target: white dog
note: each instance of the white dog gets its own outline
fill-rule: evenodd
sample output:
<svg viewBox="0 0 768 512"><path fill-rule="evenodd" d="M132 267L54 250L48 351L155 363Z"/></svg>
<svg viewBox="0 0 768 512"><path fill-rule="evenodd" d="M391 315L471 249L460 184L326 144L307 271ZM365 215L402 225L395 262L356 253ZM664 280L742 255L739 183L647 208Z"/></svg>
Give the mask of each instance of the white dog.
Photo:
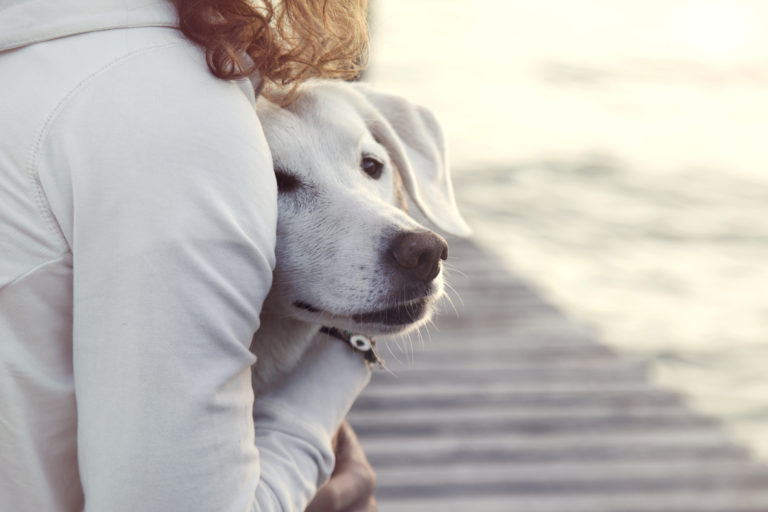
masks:
<svg viewBox="0 0 768 512"><path fill-rule="evenodd" d="M259 356L253 372L254 389L258 391L294 366L313 338L323 326L368 335L401 333L427 322L433 305L443 292L441 261L447 257L446 241L408 216L402 188L429 221L444 232L465 237L471 231L456 209L442 132L432 113L401 98L377 92L361 84L317 80L301 86L299 99L284 109L260 97L257 108L273 158L278 187L277 261L272 288L263 306L260 328L253 339L252 350Z"/></svg>

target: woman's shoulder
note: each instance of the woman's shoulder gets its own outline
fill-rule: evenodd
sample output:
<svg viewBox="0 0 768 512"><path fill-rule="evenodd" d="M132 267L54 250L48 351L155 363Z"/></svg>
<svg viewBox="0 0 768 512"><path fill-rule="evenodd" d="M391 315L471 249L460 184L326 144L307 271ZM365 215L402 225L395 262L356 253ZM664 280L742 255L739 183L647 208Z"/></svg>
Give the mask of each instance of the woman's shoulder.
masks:
<svg viewBox="0 0 768 512"><path fill-rule="evenodd" d="M210 109L224 113L222 117L231 122L231 117L226 111L236 110L247 107L252 111L255 100L252 87L248 81L227 81L216 78L208 68L203 50L195 45L174 29L160 28L107 30L101 43L116 50L112 56L79 83L76 89L70 92L70 101L76 105L79 94L90 99L96 96L105 108L127 108L141 111L150 116L161 116L164 112L178 108L197 111L204 111ZM214 123L219 116L214 116L208 120Z"/></svg>
<svg viewBox="0 0 768 512"><path fill-rule="evenodd" d="M229 81L216 78L208 69L204 52L173 29L148 29L142 34L143 29L124 29L122 37L127 39L123 51L79 82L67 95L51 120L51 131L60 134L82 134L81 141L112 139L140 145L189 145L207 142L224 150L247 141L247 147L257 148L260 155L269 155L254 108L255 100L252 86L247 80ZM110 34L103 37L103 44L114 46L119 34Z"/></svg>
<svg viewBox="0 0 768 512"><path fill-rule="evenodd" d="M265 233L273 232L276 193L270 153L246 86L217 78L208 71L203 52L179 36L127 52L85 79L67 96L40 138L39 168L50 202L62 204L55 213L67 223L78 191L84 198L83 190L117 190L121 196L152 197L189 217L213 211L220 216L252 217L257 215L267 220L267 227L258 228ZM206 193L182 193L180 186ZM182 204L182 197L195 204Z"/></svg>

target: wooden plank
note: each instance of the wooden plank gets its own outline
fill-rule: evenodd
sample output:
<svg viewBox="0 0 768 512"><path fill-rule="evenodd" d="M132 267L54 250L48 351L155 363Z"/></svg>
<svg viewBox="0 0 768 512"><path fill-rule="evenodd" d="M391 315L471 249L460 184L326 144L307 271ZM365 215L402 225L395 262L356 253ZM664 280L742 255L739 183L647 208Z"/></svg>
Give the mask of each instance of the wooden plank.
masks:
<svg viewBox="0 0 768 512"><path fill-rule="evenodd" d="M410 450L405 450L396 443L387 443L389 449L373 448L369 446L368 456L372 464L380 469L409 467L428 470L435 465L453 465L485 462L494 463L536 463L577 462L585 464L613 461L643 461L650 460L663 463L679 461L707 462L740 461L744 459L744 449L727 444L704 445L698 444L688 445L677 443L649 443L633 445L601 442L581 442L569 444L551 442L544 446L530 446L510 447L503 443L492 446L479 446L469 442L459 447L441 447L424 442Z"/></svg>
<svg viewBox="0 0 768 512"><path fill-rule="evenodd" d="M607 493L615 493L633 489L662 490L673 488L687 489L710 488L718 486L768 489L768 473L761 464L735 459L673 460L622 459L586 462L582 461L557 461L544 463L521 461L510 464L505 461L469 461L453 464L406 467L381 467L377 473L383 482L380 486L383 496L396 491L405 494L421 494L433 488L441 488L441 494L477 494L481 492L504 493L562 493L600 490Z"/></svg>
<svg viewBox="0 0 768 512"><path fill-rule="evenodd" d="M633 492L619 494L591 493L570 496L566 503L561 496L525 496L491 495L462 498L437 496L426 499L413 499L381 500L380 505L380 512L422 512L429 511L454 512L615 512L768 512L768 495L764 494L745 493L741 490L719 490L702 490L694 494Z"/></svg>
<svg viewBox="0 0 768 512"><path fill-rule="evenodd" d="M674 430L717 425L713 419L685 411L675 412L640 415L623 414L619 412L606 414L586 415L562 415L544 418L533 415L526 417L511 418L499 417L477 421L470 416L457 418L449 422L428 421L393 421L389 423L378 423L356 422L353 416L351 420L360 436L373 436L382 434L408 436L445 435L457 436L484 435L500 432L515 432L535 436L548 435L559 432L589 431L593 432L612 433L619 430L632 431L659 429Z"/></svg>
<svg viewBox="0 0 768 512"><path fill-rule="evenodd" d="M402 410L394 418L390 410L356 410L348 416L361 430L371 428L382 428L391 435L402 427L438 424L446 426L451 425L487 425L494 423L514 425L524 424L528 421L539 423L595 424L599 427L602 421L613 425L616 418L628 421L635 421L643 424L657 422L692 425L709 425L716 424L713 420L691 411L674 406L651 406L642 405L618 410L612 407L598 406L565 409L555 408L502 408L490 406L473 408L468 411L462 407L431 409L427 408ZM485 428L472 429L466 426L465 431L477 431L485 433ZM508 433L515 429L503 429Z"/></svg>
<svg viewBox="0 0 768 512"><path fill-rule="evenodd" d="M744 448L732 444L724 432L707 428L697 428L671 432L662 430L633 432L621 431L607 434L595 432L561 432L545 436L527 436L522 434L505 432L473 437L380 435L365 438L366 452L370 457L382 459L395 464L399 459L406 468L414 458L439 456L456 452L488 453L495 450L499 453L521 454L525 457L557 460L573 458L572 452L584 458L590 457L586 450L594 447L594 458L600 459L601 454L614 452L620 454L647 453L640 458L648 458L653 453L662 453L672 458L675 452L730 455L745 459L748 453ZM473 460L477 457L473 455L466 460Z"/></svg>
<svg viewBox="0 0 768 512"><path fill-rule="evenodd" d="M461 392L452 393L440 388L422 393L413 386L402 388L396 394L391 386L375 391L371 391L359 398L353 411L360 411L374 408L380 410L401 410L416 408L463 407L469 414L473 408L494 405L498 407L557 407L563 409L595 405L604 405L616 408L638 405L665 405L672 404L681 405L682 401L680 397L661 390L649 389L645 386L633 386L629 385L608 389L570 389L554 390L549 387L545 389L517 388L498 389L496 393L486 391L482 389L461 389Z"/></svg>

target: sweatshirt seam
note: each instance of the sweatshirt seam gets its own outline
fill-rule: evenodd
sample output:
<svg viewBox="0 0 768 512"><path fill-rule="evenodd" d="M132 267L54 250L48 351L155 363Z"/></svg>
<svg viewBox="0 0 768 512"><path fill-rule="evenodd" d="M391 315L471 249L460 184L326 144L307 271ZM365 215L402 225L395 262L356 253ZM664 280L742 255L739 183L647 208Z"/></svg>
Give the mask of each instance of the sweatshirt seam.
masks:
<svg viewBox="0 0 768 512"><path fill-rule="evenodd" d="M59 35L55 35L49 36L44 39L29 38L31 39L20 38L0 43L0 51L5 51L20 48L26 46L49 41L96 32L125 29L140 28L149 28L153 27L178 29L178 26L173 24L159 24L156 22L138 22L134 24L118 24L105 26L97 28L84 28L80 31L70 32L63 32ZM0 9L1 14L6 9Z"/></svg>
<svg viewBox="0 0 768 512"><path fill-rule="evenodd" d="M46 260L19 274L10 281L0 286L0 292L22 281L42 268L54 263L61 262L71 252L65 251L60 253L54 257Z"/></svg>
<svg viewBox="0 0 768 512"><path fill-rule="evenodd" d="M39 131L30 149L26 171L27 177L31 181L33 198L37 209L49 231L62 242L71 253L71 247L51 207L40 178L39 165L44 140L57 117L75 94L81 90L93 80L120 63L131 58L160 49L177 45L182 45L183 42L173 42L155 45L137 50L117 57L81 80L64 95L50 112Z"/></svg>

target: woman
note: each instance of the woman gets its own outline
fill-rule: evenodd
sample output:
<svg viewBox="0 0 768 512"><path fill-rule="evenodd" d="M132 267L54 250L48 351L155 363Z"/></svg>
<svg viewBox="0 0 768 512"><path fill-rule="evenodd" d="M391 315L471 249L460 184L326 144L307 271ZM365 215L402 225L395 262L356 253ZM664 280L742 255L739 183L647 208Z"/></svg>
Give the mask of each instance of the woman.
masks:
<svg viewBox="0 0 768 512"><path fill-rule="evenodd" d="M340 344L317 345L294 375L253 404L249 373L254 357L248 350L271 279L276 217L276 193L269 152L252 108L255 98L249 76L289 85L313 75L343 77L353 73L364 41L364 6L356 2L285 1L276 13L267 2L256 8L247 1L150 0L16 0L0 7L0 336L0 503L5 511L147 511L302 510L335 465L330 441L370 373L360 357ZM351 430L343 426L338 437L336 477L316 501L313 509L372 508L370 471Z"/></svg>

